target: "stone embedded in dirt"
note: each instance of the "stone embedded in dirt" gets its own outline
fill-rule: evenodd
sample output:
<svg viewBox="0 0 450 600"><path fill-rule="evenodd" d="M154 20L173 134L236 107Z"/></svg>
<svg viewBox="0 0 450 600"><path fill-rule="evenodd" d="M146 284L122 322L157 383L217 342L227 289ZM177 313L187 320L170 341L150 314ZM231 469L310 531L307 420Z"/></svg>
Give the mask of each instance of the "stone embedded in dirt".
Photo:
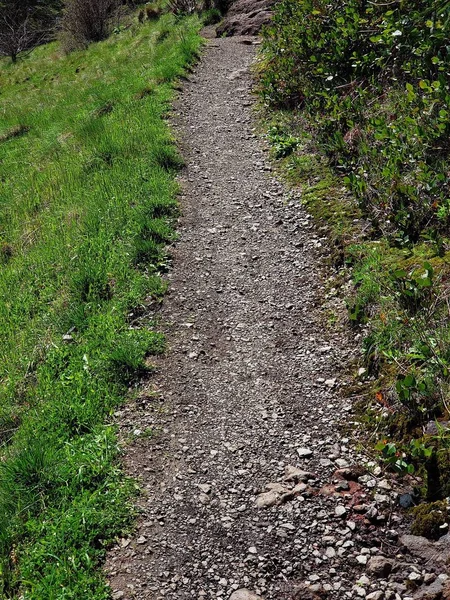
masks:
<svg viewBox="0 0 450 600"><path fill-rule="evenodd" d="M437 600L445 598L445 596L443 596L444 588L443 582L439 578L429 585L423 586L416 591L413 596L414 600Z"/></svg>
<svg viewBox="0 0 450 600"><path fill-rule="evenodd" d="M319 600L320 596L318 595L307 586L306 585L302 585L294 589L293 597L292 595L293 600Z"/></svg>
<svg viewBox="0 0 450 600"><path fill-rule="evenodd" d="M337 470L333 476L339 477L345 479L349 481L353 481L357 482L359 478L365 474L364 468L358 465L351 465L351 466Z"/></svg>
<svg viewBox="0 0 450 600"><path fill-rule="evenodd" d="M289 491L286 487L281 484L277 482L273 483L269 483L265 485L267 490L275 492L279 494L284 494Z"/></svg>
<svg viewBox="0 0 450 600"><path fill-rule="evenodd" d="M337 505L335 509L335 515L339 517L343 517L347 514L347 510L344 506L340 505Z"/></svg>
<svg viewBox="0 0 450 600"><path fill-rule="evenodd" d="M262 598L256 594L245 588L243 588L233 592L229 598L229 600L262 600Z"/></svg>
<svg viewBox="0 0 450 600"><path fill-rule="evenodd" d="M314 474L303 470L291 465L287 465L285 468L285 473L284 477L285 481L292 481L297 482L301 481L304 482L310 479L314 479Z"/></svg>
<svg viewBox="0 0 450 600"><path fill-rule="evenodd" d="M378 482L377 487L380 489L388 491L392 490L392 486L391 485L387 479L382 479L382 480Z"/></svg>
<svg viewBox="0 0 450 600"><path fill-rule="evenodd" d="M400 542L405 546L412 555L419 557L433 564L446 565L450 560L450 534L447 534L435 542L433 542L422 536L404 535L400 538Z"/></svg>
<svg viewBox="0 0 450 600"><path fill-rule="evenodd" d="M119 590L112 593L112 597L111 595L112 600L120 600L125 597L125 593L124 592Z"/></svg>
<svg viewBox="0 0 450 600"><path fill-rule="evenodd" d="M384 596L382 591L381 590L377 590L375 591L370 593L366 595L366 600L381 600L383 597Z"/></svg>
<svg viewBox="0 0 450 600"><path fill-rule="evenodd" d="M147 542L147 538L144 536L140 536L136 541L137 544L142 545L146 543Z"/></svg>
<svg viewBox="0 0 450 600"><path fill-rule="evenodd" d="M280 494L273 490L271 491L265 492L258 495L256 499L256 508L267 508L275 505L280 502Z"/></svg>
<svg viewBox="0 0 450 600"><path fill-rule="evenodd" d="M337 492L338 491L346 491L350 490L350 486L348 482L349 481L342 481L335 486Z"/></svg>
<svg viewBox="0 0 450 600"><path fill-rule="evenodd" d="M297 452L300 458L306 458L312 456L313 452L308 448L297 448Z"/></svg>
<svg viewBox="0 0 450 600"><path fill-rule="evenodd" d="M202 492L202 493L199 494L198 498L200 503L204 505L208 504L210 501L210 497L206 494Z"/></svg>
<svg viewBox="0 0 450 600"><path fill-rule="evenodd" d="M256 35L260 30L262 26L270 22L272 15L271 8L276 0L235 0L231 6L224 20L216 29L216 33L217 37L229 36Z"/></svg>
<svg viewBox="0 0 450 600"><path fill-rule="evenodd" d="M376 576L377 577L387 577L391 573L393 566L392 561L381 555L376 556L372 556L368 561L366 569L368 573Z"/></svg>
<svg viewBox="0 0 450 600"><path fill-rule="evenodd" d="M198 486L201 491L205 494L210 494L211 490L212 489L210 484L199 484Z"/></svg>

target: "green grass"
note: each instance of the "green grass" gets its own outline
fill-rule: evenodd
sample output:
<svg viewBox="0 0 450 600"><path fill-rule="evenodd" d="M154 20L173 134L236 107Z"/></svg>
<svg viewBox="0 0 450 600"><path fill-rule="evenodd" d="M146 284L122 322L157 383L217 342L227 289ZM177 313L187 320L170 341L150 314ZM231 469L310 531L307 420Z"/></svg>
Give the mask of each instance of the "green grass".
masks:
<svg viewBox="0 0 450 600"><path fill-rule="evenodd" d="M129 27L87 50L62 56L56 43L40 48L13 66L7 61L0 62L0 179L2 187L0 209L0 597L32 599L107 599L109 591L99 570L107 545L133 522L130 500L135 486L124 477L118 465L118 448L115 430L107 419L124 399L131 384L147 369L145 355L162 351L164 342L151 321L135 323L133 311L164 292L165 246L174 239L173 220L177 210L175 172L182 165L166 120L176 80L196 57L201 43L198 18L179 19L167 14L158 21Z"/></svg>

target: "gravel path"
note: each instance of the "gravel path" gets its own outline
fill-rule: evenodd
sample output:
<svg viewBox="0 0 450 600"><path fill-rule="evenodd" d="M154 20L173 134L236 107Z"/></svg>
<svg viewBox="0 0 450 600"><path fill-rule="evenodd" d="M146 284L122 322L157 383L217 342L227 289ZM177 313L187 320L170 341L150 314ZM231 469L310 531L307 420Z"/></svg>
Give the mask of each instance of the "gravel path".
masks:
<svg viewBox="0 0 450 600"><path fill-rule="evenodd" d="M340 334L327 331L321 306L324 293L318 248L326 242L317 235L308 215L272 175L260 139L254 134L250 71L256 50L251 37L211 40L203 60L183 91L177 121L188 167L182 175L180 238L173 251L173 269L169 277L170 290L161 312L170 347L165 357L157 360L157 371L137 400L119 414L124 432L135 432L136 440L127 450L126 463L130 473L141 479L144 494L140 500L142 516L135 538L123 541L111 552L107 566L114 598L154 600L217 599L234 600L316 598L316 591L328 598L358 598L388 585L365 577L355 586L371 556L389 552L379 534L383 518L371 504L370 491L351 480L362 474L344 470L355 459L338 425L349 421L351 408L340 396L340 370L351 354ZM140 433L155 427L159 433L149 438ZM396 593L369 597L404 598ZM373 526L365 515L371 506ZM334 473L344 467L343 476Z"/></svg>

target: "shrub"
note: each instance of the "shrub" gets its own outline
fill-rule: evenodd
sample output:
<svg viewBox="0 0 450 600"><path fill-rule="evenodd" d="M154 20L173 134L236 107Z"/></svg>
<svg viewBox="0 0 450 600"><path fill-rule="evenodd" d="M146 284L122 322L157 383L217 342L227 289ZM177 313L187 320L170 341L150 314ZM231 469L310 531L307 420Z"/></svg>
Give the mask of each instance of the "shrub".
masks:
<svg viewBox="0 0 450 600"><path fill-rule="evenodd" d="M169 5L171 12L177 15L186 14L191 14L195 12L197 8L196 0L169 0Z"/></svg>
<svg viewBox="0 0 450 600"><path fill-rule="evenodd" d="M112 22L117 15L119 7L121 4L120 0L66 0L61 23L61 27L62 33L61 40L65 49L69 51L76 47L83 47L92 42L97 42L104 39L109 35Z"/></svg>
<svg viewBox="0 0 450 600"><path fill-rule="evenodd" d="M421 236L446 231L450 222L449 200L450 186L447 171L450 125L450 88L446 74L450 60L447 41L450 29L450 2L442 0L432 3L419 0L386 4L367 3L356 0L306 0L302 2L282 0L277 6L273 24L264 33L265 59L261 67L260 86L262 97L271 107L286 108L302 107L315 127L317 139L341 173L378 231L400 244L416 242Z"/></svg>

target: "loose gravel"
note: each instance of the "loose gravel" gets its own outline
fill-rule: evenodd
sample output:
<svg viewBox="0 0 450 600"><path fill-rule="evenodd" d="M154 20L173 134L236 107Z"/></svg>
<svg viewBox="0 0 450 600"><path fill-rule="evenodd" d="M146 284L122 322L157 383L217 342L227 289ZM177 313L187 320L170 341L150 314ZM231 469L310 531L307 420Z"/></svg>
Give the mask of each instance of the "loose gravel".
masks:
<svg viewBox="0 0 450 600"><path fill-rule="evenodd" d="M115 599L161 600L214 599L232 600L337 598L409 599L404 573L392 579L399 519L392 507L397 495L377 468L373 474L352 465L361 463L341 429L353 419L351 403L342 399L342 368L349 363L353 352L341 330L332 332L325 325L322 303L325 292L321 256L326 245L297 199L273 176L263 143L255 132L250 68L255 58L255 38L227 38L210 41L200 65L185 86L177 107L176 121L187 166L180 179L182 188L179 239L172 251L173 267L168 278L170 290L159 316L170 346L164 358L155 360L156 373L144 386L136 400L117 414L124 437L135 437L126 450L125 463L130 474L140 480L143 492L139 502L141 516L137 533L112 549L106 567ZM409 571L425 576L417 566Z"/></svg>

